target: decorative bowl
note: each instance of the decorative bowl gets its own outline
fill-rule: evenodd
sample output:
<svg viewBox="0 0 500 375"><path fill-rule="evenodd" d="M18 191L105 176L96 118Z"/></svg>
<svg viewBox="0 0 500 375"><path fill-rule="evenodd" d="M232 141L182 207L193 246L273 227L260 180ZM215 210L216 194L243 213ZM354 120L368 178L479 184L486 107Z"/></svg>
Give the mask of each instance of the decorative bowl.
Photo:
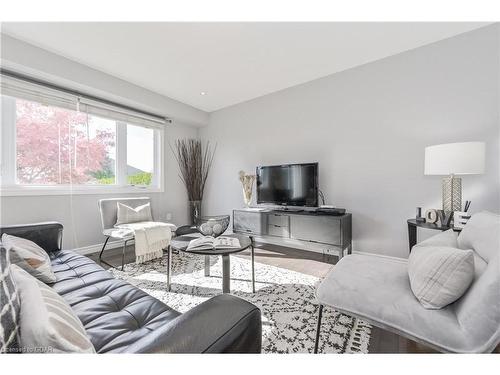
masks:
<svg viewBox="0 0 500 375"><path fill-rule="evenodd" d="M227 229L229 225L230 219L230 215L220 215L218 216L207 216L201 217L198 221L196 225L197 228L200 233L206 236L210 236L217 237L224 233Z"/></svg>

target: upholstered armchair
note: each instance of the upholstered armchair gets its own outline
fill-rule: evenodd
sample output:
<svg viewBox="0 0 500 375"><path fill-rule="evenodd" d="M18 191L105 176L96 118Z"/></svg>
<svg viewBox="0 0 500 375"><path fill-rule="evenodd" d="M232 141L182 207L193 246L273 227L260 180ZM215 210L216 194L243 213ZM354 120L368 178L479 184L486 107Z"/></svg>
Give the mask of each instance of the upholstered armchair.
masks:
<svg viewBox="0 0 500 375"><path fill-rule="evenodd" d="M111 267L116 268L116 267L105 261L102 257L104 251L108 243L109 239L115 239L123 242L122 251L121 271L124 267L124 263L125 253L127 245L134 240L134 232L130 229L116 228L115 225L117 221L117 203L121 203L130 207L135 208L151 202L150 197L136 197L132 198L120 198L102 199L98 202L103 234L105 237L105 241L99 255L99 261ZM176 227L172 225L172 231L175 231Z"/></svg>
<svg viewBox="0 0 500 375"><path fill-rule="evenodd" d="M416 298L411 290L407 267L407 260L384 257L375 255L353 254L345 257L336 264L317 288L317 298L320 303L315 353L317 349L321 331L321 315L324 307L330 307L346 314L358 317L376 326L409 338L443 352L470 353L492 352L500 341L500 215L487 212L474 214L459 235L460 243L474 251L475 276L472 283L463 296L453 303L441 309L435 310L425 309ZM427 245L439 245L439 234L427 240Z"/></svg>

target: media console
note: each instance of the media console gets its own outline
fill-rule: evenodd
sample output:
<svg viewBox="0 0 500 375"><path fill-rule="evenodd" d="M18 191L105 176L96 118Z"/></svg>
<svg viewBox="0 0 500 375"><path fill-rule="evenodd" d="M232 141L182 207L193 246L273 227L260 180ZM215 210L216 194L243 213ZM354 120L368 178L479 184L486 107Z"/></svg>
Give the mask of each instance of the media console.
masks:
<svg viewBox="0 0 500 375"><path fill-rule="evenodd" d="M285 210L258 208L250 208L233 210L233 233L243 233L253 236L259 241L328 254L336 254L341 258L346 250L349 255L352 250L352 215L348 213L338 216L306 210L302 211Z"/></svg>

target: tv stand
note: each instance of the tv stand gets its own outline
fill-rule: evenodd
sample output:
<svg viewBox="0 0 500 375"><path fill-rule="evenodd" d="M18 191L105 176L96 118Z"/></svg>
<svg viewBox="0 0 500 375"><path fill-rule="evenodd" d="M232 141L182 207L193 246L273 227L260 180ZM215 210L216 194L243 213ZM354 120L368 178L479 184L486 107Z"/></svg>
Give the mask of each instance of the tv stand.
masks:
<svg viewBox="0 0 500 375"><path fill-rule="evenodd" d="M279 207L272 209L275 211L293 212L302 212L305 210L303 209L297 208L293 208L286 206L282 206L284 207Z"/></svg>
<svg viewBox="0 0 500 375"><path fill-rule="evenodd" d="M257 210L253 209L233 209L233 232L251 235L258 241L328 254L335 254L342 258L346 250L349 255L352 250L352 215L348 213L337 216L305 210L300 210L275 208Z"/></svg>

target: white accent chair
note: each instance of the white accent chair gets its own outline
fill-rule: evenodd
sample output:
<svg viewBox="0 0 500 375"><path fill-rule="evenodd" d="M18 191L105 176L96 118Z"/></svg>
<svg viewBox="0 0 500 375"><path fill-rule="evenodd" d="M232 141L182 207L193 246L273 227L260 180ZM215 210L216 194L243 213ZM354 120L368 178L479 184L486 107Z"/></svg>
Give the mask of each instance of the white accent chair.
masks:
<svg viewBox="0 0 500 375"><path fill-rule="evenodd" d="M115 266L102 259L102 256L106 246L110 238L123 241L121 269L122 271L124 268L124 260L126 247L128 243L134 240L134 234L132 230L114 228L117 221L117 203L121 203L130 207L135 208L144 204L151 203L151 199L148 197L135 197L133 198L121 198L101 199L98 203L100 214L103 233L106 238L100 253L99 256L99 261L111 267L116 268ZM172 231L175 231L175 227L172 223Z"/></svg>
<svg viewBox="0 0 500 375"><path fill-rule="evenodd" d="M475 274L474 281L462 297L453 303L439 310L429 310L424 308L415 297L411 289L407 269L407 261L373 255L354 254L342 258L332 269L318 287L316 293L320 305L319 309L315 351L316 353L320 336L322 311L324 306L328 306L348 315L355 316L383 329L399 334L443 352L468 353L492 352L500 342L500 215L487 212L474 214L458 237L456 247L474 250ZM439 241L438 235L426 240L427 245Z"/></svg>

